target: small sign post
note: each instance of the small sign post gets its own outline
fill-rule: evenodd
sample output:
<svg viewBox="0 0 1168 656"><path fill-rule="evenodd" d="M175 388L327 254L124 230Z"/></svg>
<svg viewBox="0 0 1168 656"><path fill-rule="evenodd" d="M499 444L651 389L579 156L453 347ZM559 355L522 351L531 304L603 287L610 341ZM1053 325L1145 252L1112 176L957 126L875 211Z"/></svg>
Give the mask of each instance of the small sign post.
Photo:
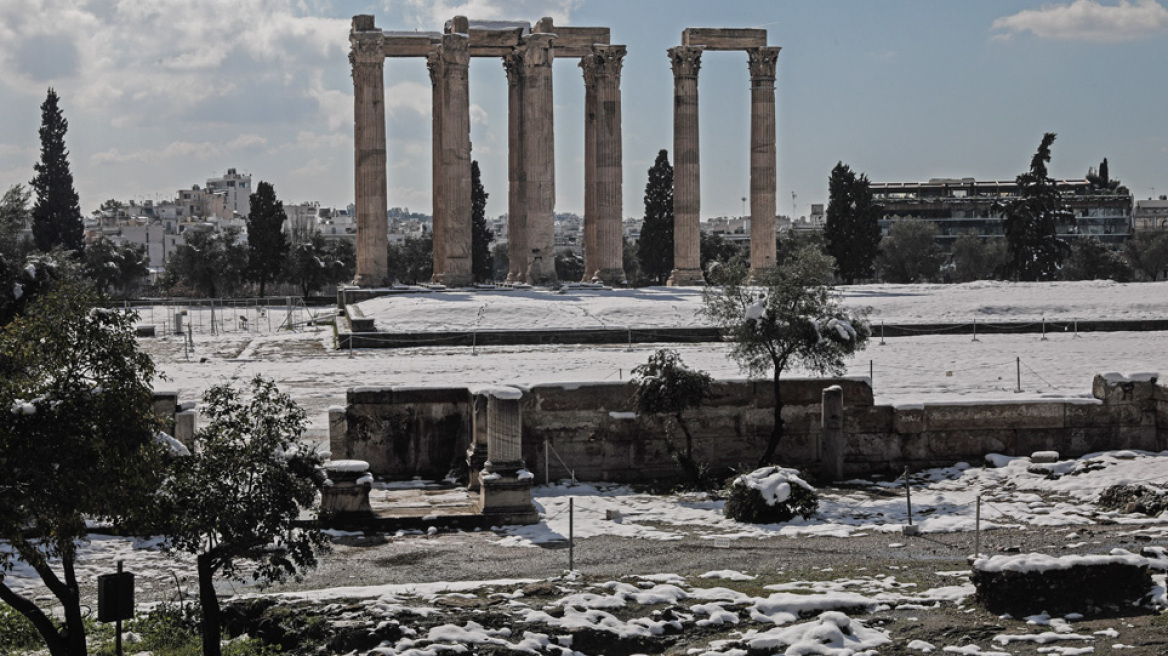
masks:
<svg viewBox="0 0 1168 656"><path fill-rule="evenodd" d="M117 564L117 573L98 575L98 621L105 622L115 622L116 648L116 655L122 656L122 620L132 619L134 614L134 573L123 572L123 561L119 560Z"/></svg>

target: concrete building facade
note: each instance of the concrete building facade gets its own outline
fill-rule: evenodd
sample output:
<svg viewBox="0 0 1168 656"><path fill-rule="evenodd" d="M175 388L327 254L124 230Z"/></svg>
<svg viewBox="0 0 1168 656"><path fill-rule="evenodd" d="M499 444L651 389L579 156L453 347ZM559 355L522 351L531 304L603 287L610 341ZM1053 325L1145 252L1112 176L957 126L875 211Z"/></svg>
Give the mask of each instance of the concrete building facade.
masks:
<svg viewBox="0 0 1168 656"><path fill-rule="evenodd" d="M1018 196L1019 188L1015 181L978 181L973 178L935 178L925 183L872 183L870 187L874 202L882 207L881 227L885 234L896 221L914 218L929 221L938 227L937 243L947 250L962 235L971 234L989 238L1003 236L1002 215L998 205ZM1070 238L1089 236L1109 244L1118 245L1128 238L1132 229L1132 197L1126 194L1100 193L1086 179L1056 181L1067 207L1074 216L1074 223L1059 227L1060 236Z"/></svg>

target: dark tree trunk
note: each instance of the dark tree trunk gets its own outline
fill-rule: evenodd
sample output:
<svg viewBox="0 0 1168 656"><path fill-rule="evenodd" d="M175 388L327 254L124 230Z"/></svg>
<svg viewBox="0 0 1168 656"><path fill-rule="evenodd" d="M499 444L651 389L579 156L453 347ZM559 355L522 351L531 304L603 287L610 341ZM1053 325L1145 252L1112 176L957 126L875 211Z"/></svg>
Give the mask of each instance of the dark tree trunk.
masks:
<svg viewBox="0 0 1168 656"><path fill-rule="evenodd" d="M34 626L44 640L51 656L70 656L67 644L52 622L39 607L26 598L17 594L0 581L0 600L7 604L27 618Z"/></svg>
<svg viewBox="0 0 1168 656"><path fill-rule="evenodd" d="M81 612L79 591L74 570L73 557L64 557L62 564L65 575L65 588L62 594L58 594L64 610L66 625L64 637L70 656L86 656L87 652L86 636L83 617Z"/></svg>
<svg viewBox="0 0 1168 656"><path fill-rule="evenodd" d="M197 559L197 568L199 583L199 596L202 612L202 632L203 652L204 656L221 656L220 641L220 610L213 583L214 567L212 556L208 554L200 554Z"/></svg>
<svg viewBox="0 0 1168 656"><path fill-rule="evenodd" d="M768 444L765 452L758 462L758 466L761 467L772 464L775 453L784 433L784 425L782 417L782 413L783 405L780 390L780 382L781 368L776 365L773 380L774 395L775 399L774 410L774 424Z"/></svg>
<svg viewBox="0 0 1168 656"><path fill-rule="evenodd" d="M681 412L675 414L675 420L681 429L685 437L685 449L684 454L674 454L675 458L689 477L693 485L699 488L703 486L701 469L695 461L693 457L693 438L687 423L684 419Z"/></svg>

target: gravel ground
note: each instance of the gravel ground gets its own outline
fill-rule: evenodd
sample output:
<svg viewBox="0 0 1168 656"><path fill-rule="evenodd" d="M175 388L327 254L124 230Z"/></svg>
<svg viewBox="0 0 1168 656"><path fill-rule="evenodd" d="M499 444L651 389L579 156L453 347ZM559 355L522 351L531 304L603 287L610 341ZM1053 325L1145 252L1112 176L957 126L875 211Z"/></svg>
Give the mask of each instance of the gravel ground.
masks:
<svg viewBox="0 0 1168 656"><path fill-rule="evenodd" d="M670 542L601 536L578 540L573 551L575 570L591 575L617 577L628 574L674 573L688 575L723 569L757 572L786 568L821 568L854 569L860 561L874 563L874 567L900 566L922 571L965 567L965 557L974 552L974 536L971 532L910 537L893 534L875 534L847 538L813 537L734 540L722 549L709 540L690 537ZM538 547L500 547L491 532L457 532L426 536L337 538L334 549L304 581L281 589L312 589L341 586L516 578L551 578L568 570L569 549L566 544ZM1137 552L1144 545L1168 545L1168 538L1150 540L1131 536L1131 526L1074 527L1088 544L1074 550L1066 550L1050 529L1002 530L983 532L983 553L1000 553L1005 551L1040 552L1058 556L1073 553L1103 553L1117 547Z"/></svg>
<svg viewBox="0 0 1168 656"><path fill-rule="evenodd" d="M795 581L845 581L887 574L917 591L965 583L967 579L953 573L968 569L966 556L974 551L974 536L971 532L913 537L882 533L848 538L774 538L731 541L725 548L694 537L672 542L604 536L578 540L574 549L574 568L582 575L581 590L637 575L675 573L685 577L691 586L722 586L759 596L770 594L762 586ZM303 582L279 587L278 591L308 590L328 587L517 578L530 578L560 581L568 566L568 545L533 547L500 547L494 534L486 531L397 536L347 537L335 539L334 549ZM929 641L939 651L945 646L969 650L979 645L983 653L1060 654L1049 645L1016 642L1004 647L991 641L997 634L1033 634L1051 630L1016 619L995 616L977 607L970 598L964 605L943 602L936 608L885 611L850 616L889 632L894 642L877 650L881 654L921 654L906 647L913 640ZM1063 543L1065 530L1035 529L999 530L983 533L982 553L1041 552L1056 556L1074 553L1104 553L1116 547L1138 552L1144 546L1168 545L1168 535L1159 528L1138 536L1131 526L1074 527L1083 545L1069 550ZM1075 633L1089 635L1097 631L1118 631L1118 637L1097 636L1092 653L1111 653L1116 643L1127 647L1114 653L1168 655L1168 623L1164 614L1135 608L1119 613L1087 617L1073 623ZM440 624L463 625L471 621L488 626L507 625L511 618L487 605L485 593L480 606L473 601L452 606L440 604L441 614L414 620L420 633ZM745 621L740 626L687 632L667 638L647 652L675 654L702 653L713 640L731 638L752 625ZM701 574L715 570L737 570L759 576L752 582L700 579ZM1082 649L1084 643L1059 642L1058 648Z"/></svg>

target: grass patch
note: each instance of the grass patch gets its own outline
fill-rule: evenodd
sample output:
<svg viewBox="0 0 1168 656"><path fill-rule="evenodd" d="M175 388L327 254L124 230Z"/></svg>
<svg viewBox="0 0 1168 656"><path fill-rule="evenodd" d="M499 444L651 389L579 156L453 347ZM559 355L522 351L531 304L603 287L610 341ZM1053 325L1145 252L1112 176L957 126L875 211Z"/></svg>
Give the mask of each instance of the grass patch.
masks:
<svg viewBox="0 0 1168 656"><path fill-rule="evenodd" d="M0 656L9 656L21 653L25 651L43 647L43 643L40 634L29 620L6 604L0 603Z"/></svg>
<svg viewBox="0 0 1168 656"><path fill-rule="evenodd" d="M123 645L123 652L128 653L149 652L154 656L202 656L202 643L199 626L201 615L197 606L165 603L146 613L138 614L135 618L123 624L123 632L132 632L141 638L140 642ZM222 647L223 656L271 656L281 653L280 647L267 645L256 637L229 642ZM90 653L96 656L115 656L114 624L95 624L86 628L91 642Z"/></svg>

